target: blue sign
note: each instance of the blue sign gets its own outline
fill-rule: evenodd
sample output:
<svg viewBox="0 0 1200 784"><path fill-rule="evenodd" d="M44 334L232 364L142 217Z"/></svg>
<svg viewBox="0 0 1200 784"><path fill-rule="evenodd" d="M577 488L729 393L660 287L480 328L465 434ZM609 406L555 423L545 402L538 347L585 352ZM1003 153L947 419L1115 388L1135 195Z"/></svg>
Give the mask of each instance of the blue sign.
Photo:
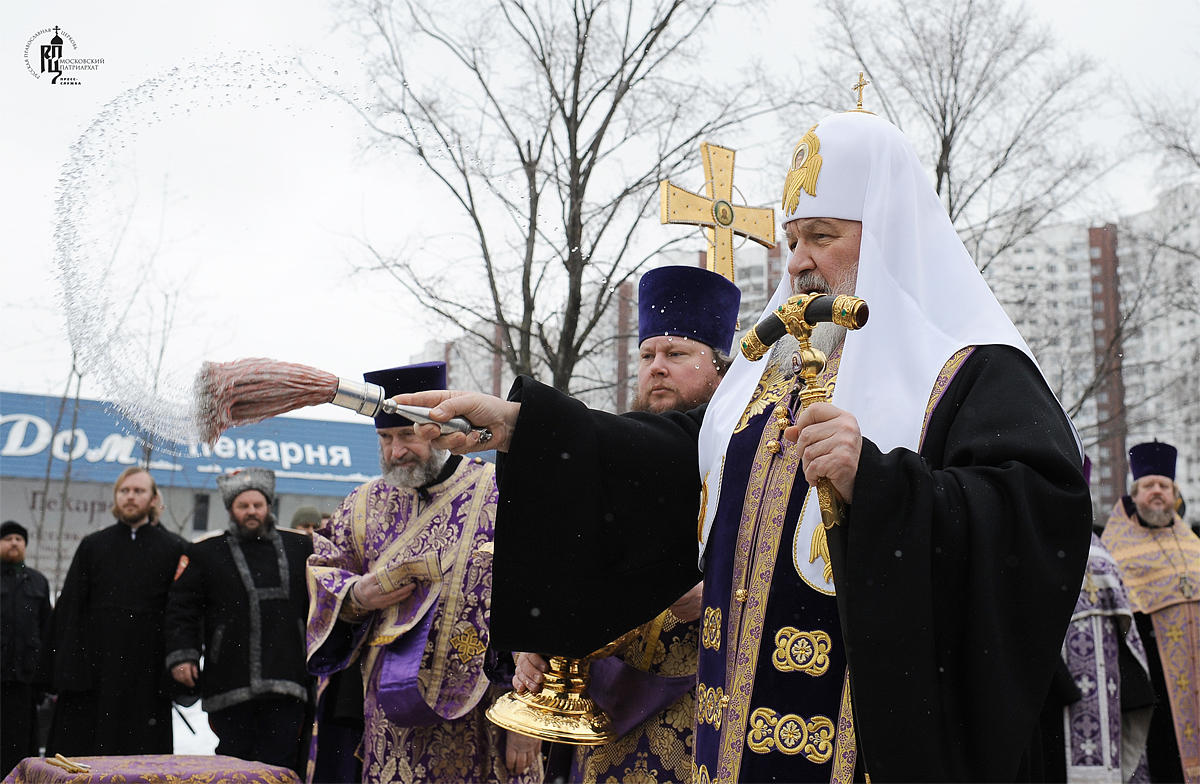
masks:
<svg viewBox="0 0 1200 784"><path fill-rule="evenodd" d="M286 494L344 497L356 486L379 475L379 445L373 422L365 418L363 424L276 417L254 425L231 428L211 446L192 447L180 453L179 446L157 447L150 453L149 468L159 486L215 490L215 476L251 466L265 467L276 471L278 493ZM137 427L108 403L81 399L73 431L74 400L68 400L57 432L55 426L61 403L60 398L0 392L0 476L14 478L45 478L48 461L52 479L62 480L70 460L72 481L112 483L127 466L144 464L147 455Z"/></svg>

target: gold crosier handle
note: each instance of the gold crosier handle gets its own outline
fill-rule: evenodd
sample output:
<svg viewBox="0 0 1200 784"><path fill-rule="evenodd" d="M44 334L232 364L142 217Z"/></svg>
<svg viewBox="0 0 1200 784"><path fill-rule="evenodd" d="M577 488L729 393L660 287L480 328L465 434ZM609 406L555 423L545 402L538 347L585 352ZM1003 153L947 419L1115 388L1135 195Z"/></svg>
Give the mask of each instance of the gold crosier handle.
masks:
<svg viewBox="0 0 1200 784"><path fill-rule="evenodd" d="M815 324L806 320L806 311L812 302L825 295L811 294L790 298L773 313L799 344L798 353L800 360L799 378L804 381L799 393L800 411L817 402L828 402L831 390L817 383L818 378L825 368L827 357L811 345L811 336ZM826 319L849 329L858 329L866 323L867 310L865 300L841 294L833 302L831 316ZM844 501L827 478L822 477L817 482L816 489L824 527L828 529L844 521ZM758 333L765 321L749 332L742 342L742 352L751 360L761 359L769 348L769 343L761 339ZM792 423L786 419L776 422L783 429Z"/></svg>

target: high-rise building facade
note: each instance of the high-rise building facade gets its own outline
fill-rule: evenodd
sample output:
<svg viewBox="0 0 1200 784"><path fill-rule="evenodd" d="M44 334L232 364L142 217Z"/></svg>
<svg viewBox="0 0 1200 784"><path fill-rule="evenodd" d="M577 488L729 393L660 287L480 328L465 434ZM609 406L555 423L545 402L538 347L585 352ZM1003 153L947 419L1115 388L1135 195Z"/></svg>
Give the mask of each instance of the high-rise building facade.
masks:
<svg viewBox="0 0 1200 784"><path fill-rule="evenodd" d="M1100 226L1077 222L1049 226L999 254L982 270L985 277L1030 346L1056 394L1072 418L1093 461L1092 491L1095 516L1102 523L1115 502L1129 490L1127 451L1132 444L1158 439L1180 448L1176 482L1185 500L1195 499L1188 519L1200 519L1200 324L1197 317L1197 293L1200 288L1200 237L1195 189L1184 188L1165 193L1154 210Z"/></svg>

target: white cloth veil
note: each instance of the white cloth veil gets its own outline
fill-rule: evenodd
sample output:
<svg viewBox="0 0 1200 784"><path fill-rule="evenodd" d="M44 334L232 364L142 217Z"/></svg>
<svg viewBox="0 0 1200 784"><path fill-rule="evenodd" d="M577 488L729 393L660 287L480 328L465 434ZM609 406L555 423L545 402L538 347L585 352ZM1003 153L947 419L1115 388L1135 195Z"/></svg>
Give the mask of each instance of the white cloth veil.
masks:
<svg viewBox="0 0 1200 784"><path fill-rule="evenodd" d="M885 453L899 446L917 451L930 392L945 363L956 351L971 345L1003 344L1013 346L1037 361L975 266L905 135L891 123L869 113L849 112L824 118L812 129L819 141L820 167L813 196L801 190L796 207L784 215L783 224L799 218L826 217L863 222L856 292L870 307L869 323L860 331L847 333L832 404L855 415L863 433ZM767 358L752 363L739 354L709 404L699 439L699 467L708 491L699 549L702 557L719 501L721 468L731 435L767 365ZM789 278L785 275L763 315L791 296Z"/></svg>

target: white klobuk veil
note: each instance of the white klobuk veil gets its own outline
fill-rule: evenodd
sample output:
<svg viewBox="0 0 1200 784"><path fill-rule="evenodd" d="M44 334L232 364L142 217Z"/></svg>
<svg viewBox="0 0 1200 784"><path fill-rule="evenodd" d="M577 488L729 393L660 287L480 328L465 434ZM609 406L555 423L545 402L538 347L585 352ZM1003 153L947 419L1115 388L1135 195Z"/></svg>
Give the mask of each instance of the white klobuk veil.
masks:
<svg viewBox="0 0 1200 784"><path fill-rule="evenodd" d="M784 202L784 224L799 218L824 217L863 222L856 294L868 303L871 318L863 330L847 332L832 404L855 415L862 432L885 453L899 446L918 451L925 412L933 386L946 362L959 350L971 345L1010 344L1037 361L977 269L931 185L910 142L896 126L870 113L852 111L824 118L807 133L794 154ZM738 355L709 404L699 439L699 466L708 494L700 536L700 553L702 558L719 502L722 466L730 438L768 364L769 354L755 363ZM832 594L834 588L821 577L820 563L801 573L814 588ZM762 314L764 316L792 295L787 274ZM801 525L806 531L820 519L814 502ZM796 557L798 569L808 559Z"/></svg>

